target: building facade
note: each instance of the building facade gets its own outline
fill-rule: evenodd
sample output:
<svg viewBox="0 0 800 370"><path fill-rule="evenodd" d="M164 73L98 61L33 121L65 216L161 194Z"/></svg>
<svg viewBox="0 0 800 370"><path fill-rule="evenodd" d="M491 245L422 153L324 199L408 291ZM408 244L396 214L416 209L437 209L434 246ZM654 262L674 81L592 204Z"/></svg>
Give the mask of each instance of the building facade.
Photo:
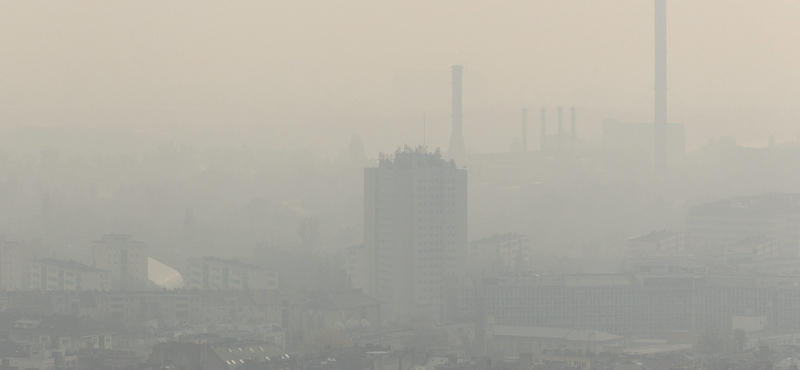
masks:
<svg viewBox="0 0 800 370"><path fill-rule="evenodd" d="M214 257L204 257L189 260L185 278L185 287L189 289L214 290L272 289L278 289L278 276L276 272L266 270L258 266L247 264L235 259L226 260Z"/></svg>
<svg viewBox="0 0 800 370"><path fill-rule="evenodd" d="M439 153L429 153L425 148L407 149L396 152L393 158L382 154L377 167L365 169L365 262L366 268L364 289L367 294L376 298L383 304L387 319L416 316L423 316L437 320L445 316L446 284L464 274L467 242L467 172L456 168L454 161L444 161Z"/></svg>
<svg viewBox="0 0 800 370"><path fill-rule="evenodd" d="M670 332L679 331L701 332L711 326L723 332L732 332L735 317L764 317L766 329L800 330L800 282L800 277L742 274L703 274L685 273L663 274L630 274L520 276L476 279L466 284L460 298L462 317L475 317L479 301L485 308L486 315L497 325L573 328L603 331L617 335L662 338Z"/></svg>
<svg viewBox="0 0 800 370"><path fill-rule="evenodd" d="M109 290L111 285L108 271L103 270L88 266L72 261L65 261L52 258L30 261L30 289L44 291L58 291Z"/></svg>
<svg viewBox="0 0 800 370"><path fill-rule="evenodd" d="M513 274L527 269L531 254L531 244L529 236L512 233L496 234L491 236L470 242L468 250L469 272L473 273L494 275Z"/></svg>
<svg viewBox="0 0 800 370"><path fill-rule="evenodd" d="M28 286L28 264L29 260L23 244L14 242L7 241L3 238L0 238L0 290L13 291L27 290Z"/></svg>
<svg viewBox="0 0 800 370"><path fill-rule="evenodd" d="M652 275L633 276L624 274L602 274L598 275L567 275L521 276L501 278L486 278L476 282L463 293L462 307L469 316L474 315L475 303L479 298L484 301L487 316L493 318L495 325L574 328L591 329L621 335L660 336L671 330L692 330L694 324L692 310L695 298L695 278L690 275L674 275L670 276Z"/></svg>
<svg viewBox="0 0 800 370"><path fill-rule="evenodd" d="M363 289L366 285L365 278L366 258L365 247L362 245L347 247L346 254L345 268L352 288L359 289Z"/></svg>
<svg viewBox="0 0 800 370"><path fill-rule="evenodd" d="M102 236L101 240L94 242L92 253L93 267L103 270L108 271L113 289L121 289L125 284L134 283L148 282L148 247L146 243L133 240L131 236L119 234L107 234Z"/></svg>

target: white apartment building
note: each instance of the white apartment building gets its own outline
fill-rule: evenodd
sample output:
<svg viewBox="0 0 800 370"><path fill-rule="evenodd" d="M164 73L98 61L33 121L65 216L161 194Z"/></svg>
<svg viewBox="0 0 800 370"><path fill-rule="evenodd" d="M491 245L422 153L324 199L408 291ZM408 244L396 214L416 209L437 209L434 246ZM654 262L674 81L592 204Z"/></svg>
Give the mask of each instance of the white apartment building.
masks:
<svg viewBox="0 0 800 370"><path fill-rule="evenodd" d="M395 153L393 158L382 154L377 167L365 169L365 280L364 293L380 300L384 319L423 317L439 321L444 317L447 286L459 276L464 276L467 242L467 170L458 169L453 161L444 161L439 153L429 153L425 148L407 149Z"/></svg>
<svg viewBox="0 0 800 370"><path fill-rule="evenodd" d="M201 258L190 259L186 268L185 285L186 289L215 290L269 289L278 289L278 276L275 272L266 270L258 266L247 264L235 259L223 259L209 256Z"/></svg>
<svg viewBox="0 0 800 370"><path fill-rule="evenodd" d="M52 258L30 261L30 274L29 281L31 290L50 291L73 291L96 290L100 291L109 290L111 286L109 272L79 263L72 261L65 261Z"/></svg>
<svg viewBox="0 0 800 370"><path fill-rule="evenodd" d="M148 279L148 247L146 243L133 240L131 236L120 234L107 234L102 236L101 240L94 242L92 253L93 261L93 267L108 271L113 289L121 288L121 284L128 282L146 282Z"/></svg>

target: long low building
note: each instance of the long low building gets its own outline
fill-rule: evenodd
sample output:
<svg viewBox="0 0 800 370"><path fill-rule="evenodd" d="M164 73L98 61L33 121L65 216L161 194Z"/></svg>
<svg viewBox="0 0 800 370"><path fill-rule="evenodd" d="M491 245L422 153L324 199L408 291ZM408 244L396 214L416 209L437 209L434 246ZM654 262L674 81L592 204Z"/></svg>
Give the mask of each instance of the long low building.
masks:
<svg viewBox="0 0 800 370"><path fill-rule="evenodd" d="M548 350L557 349L563 349L574 350L584 354L591 353L599 353L622 348L624 344L624 337L600 331L580 329L519 326L497 325L492 328L492 345L494 350L503 352L507 356L518 356L523 353L541 353Z"/></svg>
<svg viewBox="0 0 800 370"><path fill-rule="evenodd" d="M762 316L766 318L766 328L800 329L800 277L790 277L759 275L629 274L608 274L604 275L576 275L522 276L476 279L462 287L458 303L462 318L474 317L481 311L497 325L578 328L596 330L623 336L662 338L670 331L685 331L700 332L709 326L732 332L732 320L734 316ZM485 311L478 309L479 305L485 306Z"/></svg>
<svg viewBox="0 0 800 370"><path fill-rule="evenodd" d="M73 291L94 290L103 291L111 289L110 275L108 271L89 266L73 261L66 261L53 258L48 258L41 260L35 260L30 262L30 275L29 280L31 290L52 291Z"/></svg>

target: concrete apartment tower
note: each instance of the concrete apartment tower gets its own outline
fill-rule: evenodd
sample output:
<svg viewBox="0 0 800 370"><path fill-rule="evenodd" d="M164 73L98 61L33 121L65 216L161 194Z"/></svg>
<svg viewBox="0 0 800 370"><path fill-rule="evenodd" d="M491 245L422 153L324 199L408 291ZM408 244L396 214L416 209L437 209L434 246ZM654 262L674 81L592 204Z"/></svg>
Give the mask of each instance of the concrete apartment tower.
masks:
<svg viewBox="0 0 800 370"><path fill-rule="evenodd" d="M459 168L463 168L466 163L466 152L462 128L462 120L463 116L462 109L462 79L463 67L460 65L454 65L452 68L452 128L449 149L447 154L448 158L453 159Z"/></svg>
<svg viewBox="0 0 800 370"><path fill-rule="evenodd" d="M102 236L101 240L94 242L92 253L93 261L93 267L104 270L109 272L112 289L120 289L131 284L136 284L148 282L148 247L146 243L133 240L130 235L116 234L107 234Z"/></svg>
<svg viewBox="0 0 800 370"><path fill-rule="evenodd" d="M395 153L394 158L382 154L377 167L365 169L365 241L364 239L366 272L364 292L382 302L382 316L385 321L424 318L441 321L449 307L446 300L449 283L464 274L467 242L467 170L458 169L454 161L443 160L438 152L429 154L424 148L406 149Z"/></svg>

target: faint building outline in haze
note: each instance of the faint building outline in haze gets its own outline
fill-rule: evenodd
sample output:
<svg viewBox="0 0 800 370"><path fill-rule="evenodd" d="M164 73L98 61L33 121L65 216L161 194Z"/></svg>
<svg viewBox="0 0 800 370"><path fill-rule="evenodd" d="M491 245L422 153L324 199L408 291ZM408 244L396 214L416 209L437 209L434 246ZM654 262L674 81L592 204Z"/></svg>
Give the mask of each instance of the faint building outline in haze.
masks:
<svg viewBox="0 0 800 370"><path fill-rule="evenodd" d="M459 65L452 65L452 128L450 142L447 156L451 159L455 160L457 166L464 167L466 159L466 149L464 140L462 123L463 119L462 92L462 82L463 66Z"/></svg>

